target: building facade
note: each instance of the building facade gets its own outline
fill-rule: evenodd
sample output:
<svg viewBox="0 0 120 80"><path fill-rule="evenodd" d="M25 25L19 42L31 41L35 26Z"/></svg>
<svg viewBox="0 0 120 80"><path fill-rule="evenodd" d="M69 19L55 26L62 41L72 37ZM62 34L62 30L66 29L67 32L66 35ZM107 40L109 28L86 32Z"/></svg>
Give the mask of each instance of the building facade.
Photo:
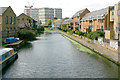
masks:
<svg viewBox="0 0 120 80"><path fill-rule="evenodd" d="M67 19L63 21L61 25L62 26L64 27L65 26L69 29L73 30L72 21L72 19Z"/></svg>
<svg viewBox="0 0 120 80"><path fill-rule="evenodd" d="M80 27L80 21L84 15L90 12L87 8L82 10L81 10L75 13L72 18L73 26L74 32L76 30L80 30L81 25Z"/></svg>
<svg viewBox="0 0 120 80"><path fill-rule="evenodd" d="M88 31L89 26L91 30L92 31L98 31L96 30L104 31L107 27L107 14L108 16L107 10L109 9L105 8L103 9L98 10L85 14L87 15L83 16L80 22L80 31L87 33Z"/></svg>
<svg viewBox="0 0 120 80"><path fill-rule="evenodd" d="M23 29L26 28L30 29L36 27L37 27L37 21L36 21L29 16L23 13L21 14L17 17L17 25L19 29Z"/></svg>
<svg viewBox="0 0 120 80"><path fill-rule="evenodd" d="M32 18L37 21L39 21L39 9L38 8L34 8L34 9L29 10L31 9L24 9L24 13Z"/></svg>
<svg viewBox="0 0 120 80"><path fill-rule="evenodd" d="M10 37L14 37L17 33L18 27L16 25L16 15L10 6L8 7L0 7L0 26L2 33L2 38L4 39Z"/></svg>
<svg viewBox="0 0 120 80"><path fill-rule="evenodd" d="M105 31L105 39L109 41L110 40L120 40L119 38L120 26L120 2L114 5L115 6L108 7L108 13L109 11L108 18L108 25L106 30Z"/></svg>
<svg viewBox="0 0 120 80"><path fill-rule="evenodd" d="M55 8L54 11L54 17L56 17L58 19L62 19L62 9L60 8Z"/></svg>
<svg viewBox="0 0 120 80"><path fill-rule="evenodd" d="M17 17L17 25L19 29L25 28L26 27L30 27L31 25L31 17L27 16L27 15L23 13L21 14Z"/></svg>
<svg viewBox="0 0 120 80"><path fill-rule="evenodd" d="M54 18L55 17L59 19L62 19L62 9L60 8L34 8L36 9L31 9L31 12L30 9L25 9L24 12L25 14L31 17L37 21L41 21L43 25L44 24L49 20L53 20Z"/></svg>

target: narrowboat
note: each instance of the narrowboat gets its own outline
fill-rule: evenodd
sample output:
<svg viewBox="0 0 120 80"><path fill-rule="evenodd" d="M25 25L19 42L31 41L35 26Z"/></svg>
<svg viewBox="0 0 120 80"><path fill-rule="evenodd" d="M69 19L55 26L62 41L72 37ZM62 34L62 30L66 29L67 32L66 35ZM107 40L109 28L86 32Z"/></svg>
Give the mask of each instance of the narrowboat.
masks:
<svg viewBox="0 0 120 80"><path fill-rule="evenodd" d="M15 61L18 57L18 55L16 51L12 48L2 48L4 49L0 49L0 70L4 69L4 68L10 64L11 62Z"/></svg>

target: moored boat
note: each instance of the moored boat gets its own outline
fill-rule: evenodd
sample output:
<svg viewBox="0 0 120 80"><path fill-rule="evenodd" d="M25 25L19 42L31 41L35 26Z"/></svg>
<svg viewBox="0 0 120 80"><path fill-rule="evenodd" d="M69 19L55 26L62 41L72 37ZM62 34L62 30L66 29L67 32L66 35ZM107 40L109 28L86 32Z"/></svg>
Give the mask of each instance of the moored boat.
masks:
<svg viewBox="0 0 120 80"><path fill-rule="evenodd" d="M3 48L1 49L0 50L0 70L2 70L3 69L11 63L18 58L18 55L16 51L15 52L13 48Z"/></svg>

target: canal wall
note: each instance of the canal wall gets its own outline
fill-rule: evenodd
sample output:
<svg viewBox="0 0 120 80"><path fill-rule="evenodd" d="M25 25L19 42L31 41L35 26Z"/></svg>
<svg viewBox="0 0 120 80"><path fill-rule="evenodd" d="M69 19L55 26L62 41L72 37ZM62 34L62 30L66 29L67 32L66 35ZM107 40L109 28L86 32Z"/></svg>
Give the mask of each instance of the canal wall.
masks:
<svg viewBox="0 0 120 80"><path fill-rule="evenodd" d="M102 56L115 63L118 65L120 65L119 56L118 52L113 51L109 49L108 49L96 44L88 42L88 41L82 38L79 38L72 35L68 35L67 33L59 31L60 34L61 32L61 34L70 38L78 42L84 46L92 50Z"/></svg>

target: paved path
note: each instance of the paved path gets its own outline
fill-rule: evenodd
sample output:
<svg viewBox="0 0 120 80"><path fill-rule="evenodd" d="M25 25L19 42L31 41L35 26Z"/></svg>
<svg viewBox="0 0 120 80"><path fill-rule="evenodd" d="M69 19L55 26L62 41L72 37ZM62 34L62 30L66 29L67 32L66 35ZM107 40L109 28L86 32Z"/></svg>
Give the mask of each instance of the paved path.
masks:
<svg viewBox="0 0 120 80"><path fill-rule="evenodd" d="M60 33L61 33L68 37L77 41L78 42L79 42L85 46L90 48L93 49L94 49L94 51L98 52L103 55L107 57L112 60L117 61L118 61L118 53L103 47L101 45L93 44L95 43L90 43L86 40L84 39L80 39L71 35L69 35L65 33L60 31Z"/></svg>

